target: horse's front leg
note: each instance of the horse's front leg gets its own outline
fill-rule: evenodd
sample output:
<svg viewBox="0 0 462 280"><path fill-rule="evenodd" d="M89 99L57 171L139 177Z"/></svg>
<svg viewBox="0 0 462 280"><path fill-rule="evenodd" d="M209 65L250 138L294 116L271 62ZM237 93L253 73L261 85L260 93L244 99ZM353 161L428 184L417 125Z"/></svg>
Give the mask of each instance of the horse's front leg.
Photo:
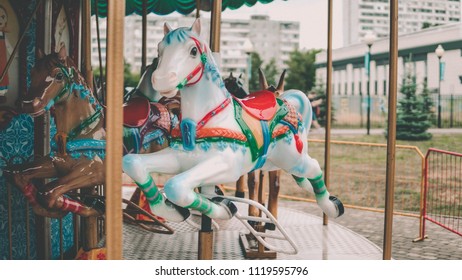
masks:
<svg viewBox="0 0 462 280"><path fill-rule="evenodd" d="M104 213L104 206L102 203L95 203L91 207L75 200L63 195L69 192L77 189L93 187L104 184L105 180L105 170L103 161L94 159L88 159L84 158L76 160L67 158L67 163L65 167L61 167L66 174L51 182L46 185L46 190L38 197L43 204L51 208L64 211L68 211L84 217L99 216ZM98 202L98 200L93 201Z"/></svg>
<svg viewBox="0 0 462 280"><path fill-rule="evenodd" d="M229 201L218 197L210 200L201 194L194 191L197 186L217 185L224 182L229 182L236 181L240 176L239 168L237 164L228 158L217 155L200 163L188 170L175 176L166 182L164 189L167 197L174 203L182 207L196 210L201 213L206 215L213 219L229 219L233 217L238 209Z"/></svg>
<svg viewBox="0 0 462 280"><path fill-rule="evenodd" d="M57 171L51 157L43 157L31 162L17 165L9 166L7 170L5 170L5 175L10 178L14 184L23 194L31 206L35 214L52 218L60 218L67 214L67 211L57 211L43 207L37 200L38 187L31 181L34 179L43 179L57 177Z"/></svg>
<svg viewBox="0 0 462 280"><path fill-rule="evenodd" d="M167 200L156 185L150 173L153 172L169 174L176 174L180 172L180 163L178 157L177 152L168 148L152 154L128 154L123 157L123 170L127 175L133 179L143 192L148 202L153 213L170 221L181 222L187 219L190 214L189 210L181 208Z"/></svg>

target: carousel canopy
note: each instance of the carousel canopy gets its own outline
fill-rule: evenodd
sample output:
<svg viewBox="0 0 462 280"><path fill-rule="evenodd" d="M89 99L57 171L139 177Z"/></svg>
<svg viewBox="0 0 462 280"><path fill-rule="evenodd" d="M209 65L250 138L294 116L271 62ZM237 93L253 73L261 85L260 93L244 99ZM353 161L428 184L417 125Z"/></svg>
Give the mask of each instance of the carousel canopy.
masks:
<svg viewBox="0 0 462 280"><path fill-rule="evenodd" d="M193 12L196 8L196 4L200 2L200 10L209 11L211 10L213 0L126 0L126 16L134 13L142 15L143 11L143 2L147 1L147 13L154 13L158 15L166 15L176 11L177 12L185 15ZM273 0L222 0L222 8L223 12L227 8L234 10L239 8L244 5L249 6L253 6L258 2L265 4L275 1ZM92 7L92 15L95 15L95 5L97 2L98 13L99 17L107 17L107 12L108 0L91 0Z"/></svg>

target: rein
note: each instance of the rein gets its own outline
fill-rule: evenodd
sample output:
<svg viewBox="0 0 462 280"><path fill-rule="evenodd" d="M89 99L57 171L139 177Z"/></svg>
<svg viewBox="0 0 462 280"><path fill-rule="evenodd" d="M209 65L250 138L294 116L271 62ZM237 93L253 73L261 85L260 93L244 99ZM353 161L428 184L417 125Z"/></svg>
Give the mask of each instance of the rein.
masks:
<svg viewBox="0 0 462 280"><path fill-rule="evenodd" d="M190 38L195 42L196 46L197 47L200 54L200 58L201 62L191 71L191 73L186 76L176 87L179 91L180 90L186 86L189 86L195 84L200 81L204 72L205 64L207 63L207 59L206 48L204 48L204 50L200 47L200 43L196 38L192 37ZM196 81L189 83L199 72L200 72L200 76L199 77Z"/></svg>
<svg viewBox="0 0 462 280"><path fill-rule="evenodd" d="M95 109L97 110L93 114L84 120L78 125L72 129L67 133L63 132L59 132L55 135L56 141L58 145L58 153L66 156L66 149L67 141L72 140L82 132L82 131L100 118L102 114L102 107L96 102L95 98L90 95L90 91L82 85L78 84L74 82L74 75L75 71L73 67L66 68L64 65L60 64L58 66L64 75L66 79L65 85L57 95L49 102L45 108L45 110L48 110L68 92L71 93L75 90L80 90L80 96L82 99L88 97L90 104L96 104Z"/></svg>

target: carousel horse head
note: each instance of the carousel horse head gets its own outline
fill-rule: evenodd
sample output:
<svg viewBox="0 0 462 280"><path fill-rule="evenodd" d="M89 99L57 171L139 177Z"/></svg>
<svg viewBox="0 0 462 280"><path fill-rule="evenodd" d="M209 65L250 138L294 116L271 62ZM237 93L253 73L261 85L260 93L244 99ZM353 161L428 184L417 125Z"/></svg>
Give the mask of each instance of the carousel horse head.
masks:
<svg viewBox="0 0 462 280"><path fill-rule="evenodd" d="M151 64L147 66L142 75L135 89L141 94L147 98L152 102L158 102L161 98L162 97L159 93L158 91L154 90L151 77L158 64L158 57L154 58Z"/></svg>
<svg viewBox="0 0 462 280"><path fill-rule="evenodd" d="M76 84L83 85L86 89L86 84L83 78L77 71L74 62L68 57L65 47L62 47L58 53L52 53L48 55L44 55L42 51L38 50L38 59L31 72L31 86L27 95L22 102L23 111L30 114L35 117L41 115L55 105L67 99L72 94L73 88Z"/></svg>
<svg viewBox="0 0 462 280"><path fill-rule="evenodd" d="M247 96L248 92L245 91L244 87L244 83L242 77L242 73L237 77L233 76L233 75L232 71L229 76L225 79L224 78L224 83L227 90L234 96L238 98L243 98Z"/></svg>
<svg viewBox="0 0 462 280"><path fill-rule="evenodd" d="M152 79L152 83L155 90L159 91L162 96L167 97L174 97L179 91L185 87L193 85L200 81L207 67L212 65L216 65L214 61L210 63L213 58L210 54L210 49L200 36L200 20L196 19L191 28L184 27L173 30L167 22L164 26L164 39L160 42L158 47L159 57L159 63L157 69L153 72Z"/></svg>

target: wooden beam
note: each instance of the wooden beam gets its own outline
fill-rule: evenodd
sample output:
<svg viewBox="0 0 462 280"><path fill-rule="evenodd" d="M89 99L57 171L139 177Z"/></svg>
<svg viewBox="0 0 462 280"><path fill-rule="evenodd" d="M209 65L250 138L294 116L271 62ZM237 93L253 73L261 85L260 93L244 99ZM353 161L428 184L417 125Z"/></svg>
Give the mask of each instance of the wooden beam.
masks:
<svg viewBox="0 0 462 280"><path fill-rule="evenodd" d="M392 232L393 218L394 196L395 172L396 133L396 118L397 96L398 68L398 0L390 0L390 39L389 70L389 74L388 127L387 154L386 179L385 215L384 230L383 259L386 260L391 260L392 242Z"/></svg>
<svg viewBox="0 0 462 280"><path fill-rule="evenodd" d="M124 52L123 50L124 34L125 0L121 1L108 1L108 17L107 21L108 25L107 48L107 73L106 77L107 91L107 114L106 125L107 129L106 164L106 178L105 182L106 192L106 208L107 258L110 260L118 260L122 259L122 156L123 149L122 136L122 126L123 114L121 113L123 100L123 86Z"/></svg>

